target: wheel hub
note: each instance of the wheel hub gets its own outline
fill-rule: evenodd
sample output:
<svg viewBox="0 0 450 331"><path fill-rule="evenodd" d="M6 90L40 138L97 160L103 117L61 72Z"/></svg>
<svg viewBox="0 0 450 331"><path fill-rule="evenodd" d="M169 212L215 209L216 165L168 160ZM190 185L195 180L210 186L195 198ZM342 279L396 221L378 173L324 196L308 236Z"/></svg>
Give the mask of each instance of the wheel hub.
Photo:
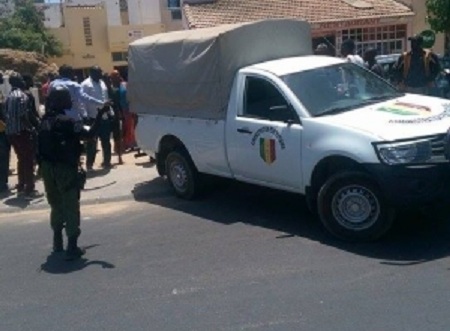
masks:
<svg viewBox="0 0 450 331"><path fill-rule="evenodd" d="M378 199L372 191L362 186L353 185L342 188L334 195L332 203L332 211L335 218L341 225L350 230L363 230L372 226L378 219L380 212L380 207Z"/></svg>
<svg viewBox="0 0 450 331"><path fill-rule="evenodd" d="M174 163L176 164L172 164L170 171L170 177L173 184L176 188L176 189L181 191L185 190L188 178L186 169L185 169L183 165L179 163Z"/></svg>

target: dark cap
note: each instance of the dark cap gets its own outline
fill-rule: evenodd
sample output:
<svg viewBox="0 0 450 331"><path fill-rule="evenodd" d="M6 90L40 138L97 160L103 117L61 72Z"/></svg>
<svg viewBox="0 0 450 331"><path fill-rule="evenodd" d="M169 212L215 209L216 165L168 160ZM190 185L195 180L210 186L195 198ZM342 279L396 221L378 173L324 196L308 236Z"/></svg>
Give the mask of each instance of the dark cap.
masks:
<svg viewBox="0 0 450 331"><path fill-rule="evenodd" d="M416 35L415 35L411 37L408 38L409 41L413 42L417 42L421 44L424 42L422 41L424 41L422 36L418 34Z"/></svg>
<svg viewBox="0 0 450 331"><path fill-rule="evenodd" d="M65 86L61 85L58 85L52 88L51 88L47 97L47 106L49 111L52 112L59 113L65 110L68 110L72 108L72 101L69 89Z"/></svg>
<svg viewBox="0 0 450 331"><path fill-rule="evenodd" d="M344 48L352 50L356 49L355 48L355 44L354 40L350 39L347 39L343 41L341 46Z"/></svg>

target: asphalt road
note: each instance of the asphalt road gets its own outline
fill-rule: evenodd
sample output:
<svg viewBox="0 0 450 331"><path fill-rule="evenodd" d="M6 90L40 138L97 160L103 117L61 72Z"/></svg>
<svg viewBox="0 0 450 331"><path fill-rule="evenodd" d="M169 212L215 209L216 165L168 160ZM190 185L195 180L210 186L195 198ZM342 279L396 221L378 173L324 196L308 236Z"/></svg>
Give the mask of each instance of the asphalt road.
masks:
<svg viewBox="0 0 450 331"><path fill-rule="evenodd" d="M129 201L83 207L83 218L81 244L88 248L86 258L76 262L64 262L60 256L49 255L51 235L47 222L46 211L27 211L20 213L0 214L0 331L29 330L134 330L361 330L376 331L449 330L450 320L450 222L414 215L403 218L384 240L370 244L346 244L330 238L306 210L304 202L296 196L240 185L220 186L205 199L194 202L181 201L165 193L147 195L141 202ZM159 180L144 185L163 185Z"/></svg>

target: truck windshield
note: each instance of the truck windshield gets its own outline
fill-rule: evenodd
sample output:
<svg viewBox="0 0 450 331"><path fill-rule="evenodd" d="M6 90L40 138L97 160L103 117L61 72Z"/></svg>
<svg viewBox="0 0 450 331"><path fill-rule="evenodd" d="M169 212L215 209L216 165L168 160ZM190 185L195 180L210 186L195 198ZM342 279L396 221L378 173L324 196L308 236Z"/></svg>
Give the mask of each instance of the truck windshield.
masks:
<svg viewBox="0 0 450 331"><path fill-rule="evenodd" d="M376 75L354 64L348 63L334 65L290 74L281 77L283 80L309 112L313 116L318 116L329 115L354 109L387 100L399 97L403 95L385 81Z"/></svg>

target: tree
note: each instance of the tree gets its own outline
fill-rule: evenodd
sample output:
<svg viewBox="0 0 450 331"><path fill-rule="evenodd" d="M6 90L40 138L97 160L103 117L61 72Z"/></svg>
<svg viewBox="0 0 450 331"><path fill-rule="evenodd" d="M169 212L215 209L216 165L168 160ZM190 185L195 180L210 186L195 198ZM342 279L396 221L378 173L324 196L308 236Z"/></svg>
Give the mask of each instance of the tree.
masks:
<svg viewBox="0 0 450 331"><path fill-rule="evenodd" d="M62 54L62 45L45 27L43 21L43 13L36 8L33 0L16 0L16 7L13 15L0 21L0 48L9 48L18 50L39 52L47 56L58 56Z"/></svg>
<svg viewBox="0 0 450 331"><path fill-rule="evenodd" d="M445 33L446 37L446 49L449 53L450 39L450 0L426 0L426 4L428 16L428 21L431 27L434 31L439 32Z"/></svg>

